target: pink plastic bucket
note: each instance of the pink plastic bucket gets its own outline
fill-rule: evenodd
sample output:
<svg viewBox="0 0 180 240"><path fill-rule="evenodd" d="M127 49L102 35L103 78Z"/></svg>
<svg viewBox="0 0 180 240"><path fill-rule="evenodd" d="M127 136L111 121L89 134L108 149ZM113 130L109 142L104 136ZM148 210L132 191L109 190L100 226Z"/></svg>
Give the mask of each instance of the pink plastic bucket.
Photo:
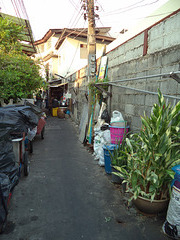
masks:
<svg viewBox="0 0 180 240"><path fill-rule="evenodd" d="M125 133L125 129L127 134L128 132L129 127L124 128L126 127L124 127L110 126L108 127L110 127L111 143L114 144L118 144L119 142L122 143L123 137Z"/></svg>

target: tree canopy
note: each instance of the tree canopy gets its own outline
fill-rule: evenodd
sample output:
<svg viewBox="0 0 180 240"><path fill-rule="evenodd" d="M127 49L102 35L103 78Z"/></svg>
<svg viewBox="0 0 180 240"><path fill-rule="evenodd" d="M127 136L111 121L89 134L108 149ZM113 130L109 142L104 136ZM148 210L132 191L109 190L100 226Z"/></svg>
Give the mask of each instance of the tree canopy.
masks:
<svg viewBox="0 0 180 240"><path fill-rule="evenodd" d="M39 64L34 62L34 60L29 57L22 52L21 44L22 30L23 30L21 26L19 26L8 19L0 17L0 30L1 28L0 35L0 98L6 100L12 99L16 102L18 98L27 98L31 96L33 92L40 88L42 85L42 79L39 73L40 68Z"/></svg>

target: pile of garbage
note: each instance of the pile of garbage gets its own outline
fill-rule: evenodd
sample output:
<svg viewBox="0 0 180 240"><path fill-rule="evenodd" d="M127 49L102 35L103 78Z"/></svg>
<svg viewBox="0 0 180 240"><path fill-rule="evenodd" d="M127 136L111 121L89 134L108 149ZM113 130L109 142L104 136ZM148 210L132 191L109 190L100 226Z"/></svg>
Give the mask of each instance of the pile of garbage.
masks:
<svg viewBox="0 0 180 240"><path fill-rule="evenodd" d="M117 110L113 111L112 116L112 117L109 116L106 103L102 102L102 103L98 118L96 125L94 127L94 144L93 146L94 150L94 154L95 160L98 160L98 164L101 166L103 166L105 165L104 156L104 151L103 147L106 146L110 146L112 143L112 135L110 129L111 126L124 127L126 123L121 113L118 111Z"/></svg>
<svg viewBox="0 0 180 240"><path fill-rule="evenodd" d="M14 188L18 183L19 179L19 166L15 159L15 156L13 151L12 136L21 134L20 135L24 133L27 134L29 130L30 130L37 126L39 118L41 111L39 108L30 106L22 105L11 105L13 106L0 107L0 231L2 225L6 219L7 215L7 205L9 197L12 192Z"/></svg>

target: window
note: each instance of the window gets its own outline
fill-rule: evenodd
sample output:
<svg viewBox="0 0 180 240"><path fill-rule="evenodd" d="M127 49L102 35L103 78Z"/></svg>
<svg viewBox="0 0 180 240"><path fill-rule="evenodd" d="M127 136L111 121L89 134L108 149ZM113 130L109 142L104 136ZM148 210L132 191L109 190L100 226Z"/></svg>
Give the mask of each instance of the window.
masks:
<svg viewBox="0 0 180 240"><path fill-rule="evenodd" d="M80 44L80 59L87 59L88 54L87 53L87 44Z"/></svg>

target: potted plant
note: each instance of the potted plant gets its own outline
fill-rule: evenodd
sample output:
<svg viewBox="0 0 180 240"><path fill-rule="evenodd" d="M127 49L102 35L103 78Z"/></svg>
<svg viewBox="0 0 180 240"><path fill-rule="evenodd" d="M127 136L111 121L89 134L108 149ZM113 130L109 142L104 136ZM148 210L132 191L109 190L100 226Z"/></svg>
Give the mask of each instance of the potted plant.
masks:
<svg viewBox="0 0 180 240"><path fill-rule="evenodd" d="M167 206L171 190L171 182L174 177L174 173L172 167L180 163L179 149L180 131L180 101L173 108L170 104L166 104L163 96L159 90L158 98L159 100L159 104L154 104L150 117L147 116L141 117L142 123L142 127L139 133L133 134L126 141L128 146L127 159L127 164L126 168L122 167L115 167L119 171L117 174L123 177L127 183L127 189L131 194L131 198L140 210L149 213L161 212L165 206ZM153 209L156 202L161 203L163 205L161 209ZM152 209L148 209L148 207L152 207Z"/></svg>
<svg viewBox="0 0 180 240"><path fill-rule="evenodd" d="M126 139L127 135L128 134L124 135L121 143L120 144L120 140L112 152L109 151L110 156L111 160L112 176L112 182L115 183L119 183L121 184L124 179L123 177L118 175L117 173L118 173L117 167L122 167L126 168L127 162L127 154L125 152L126 147L127 149L126 143Z"/></svg>

